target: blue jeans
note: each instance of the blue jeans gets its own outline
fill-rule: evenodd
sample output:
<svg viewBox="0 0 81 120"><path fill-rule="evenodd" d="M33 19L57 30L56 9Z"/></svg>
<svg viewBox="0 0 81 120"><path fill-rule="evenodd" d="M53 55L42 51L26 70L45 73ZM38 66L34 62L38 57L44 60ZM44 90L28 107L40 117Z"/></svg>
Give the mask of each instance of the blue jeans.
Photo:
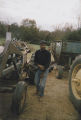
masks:
<svg viewBox="0 0 81 120"><path fill-rule="evenodd" d="M38 92L39 90L40 96L44 96L44 90L47 77L48 73L49 70L47 69L44 71L40 71L42 70L38 69L35 75L35 82L37 90ZM42 74L42 78L41 76Z"/></svg>

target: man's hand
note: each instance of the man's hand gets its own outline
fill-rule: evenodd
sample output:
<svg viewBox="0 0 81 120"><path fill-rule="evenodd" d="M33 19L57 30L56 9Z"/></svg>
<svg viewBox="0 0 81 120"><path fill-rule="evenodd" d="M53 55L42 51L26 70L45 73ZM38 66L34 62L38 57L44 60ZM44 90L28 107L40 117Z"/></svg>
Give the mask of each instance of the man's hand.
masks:
<svg viewBox="0 0 81 120"><path fill-rule="evenodd" d="M38 67L41 69L39 70L44 70L46 68L42 65L38 64Z"/></svg>

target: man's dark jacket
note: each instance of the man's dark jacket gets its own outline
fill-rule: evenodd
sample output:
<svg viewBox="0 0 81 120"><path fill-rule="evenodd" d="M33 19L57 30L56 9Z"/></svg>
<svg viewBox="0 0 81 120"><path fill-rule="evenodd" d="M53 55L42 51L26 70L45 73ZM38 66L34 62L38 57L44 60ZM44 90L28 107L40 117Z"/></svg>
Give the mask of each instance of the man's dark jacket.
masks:
<svg viewBox="0 0 81 120"><path fill-rule="evenodd" d="M46 50L40 50L42 49L38 50L35 52L35 59L34 60L35 64L39 64L44 66L46 70L49 66L51 61L51 56L50 52Z"/></svg>

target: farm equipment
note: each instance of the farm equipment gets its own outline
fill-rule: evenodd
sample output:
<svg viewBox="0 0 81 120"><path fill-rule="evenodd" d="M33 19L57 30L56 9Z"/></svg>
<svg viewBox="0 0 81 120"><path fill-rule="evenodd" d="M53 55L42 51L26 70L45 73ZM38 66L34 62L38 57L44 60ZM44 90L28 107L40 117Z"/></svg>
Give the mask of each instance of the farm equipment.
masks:
<svg viewBox="0 0 81 120"><path fill-rule="evenodd" d="M34 81L35 74L38 68L35 64L34 61L35 53L33 53L30 59L30 60L27 65L27 71L30 81L29 79L30 84L35 84Z"/></svg>
<svg viewBox="0 0 81 120"><path fill-rule="evenodd" d="M70 98L72 102L79 112L81 113L81 55L80 55L76 57L72 64L70 68L69 75L69 88Z"/></svg>
<svg viewBox="0 0 81 120"><path fill-rule="evenodd" d="M26 100L27 89L27 85L25 81L25 80L27 76L26 66L27 62L27 54L29 50L27 46L24 42L16 41L11 41L8 39L7 39L4 47L1 47L1 51L2 50L0 54L0 92L2 93L9 92L13 93L12 99L11 110L17 114L19 114L23 111Z"/></svg>
<svg viewBox="0 0 81 120"><path fill-rule="evenodd" d="M55 61L58 65L60 65L58 72L58 78L62 78L62 75L63 71L62 66L64 66L66 68L70 69L69 72L69 90L70 98L72 102L79 112L81 113L81 41L55 41L55 42L51 44L52 49L52 53L54 57Z"/></svg>
<svg viewBox="0 0 81 120"><path fill-rule="evenodd" d="M79 41L66 41L58 40L60 41L55 41L52 43L51 44L51 49L53 57L54 57L55 63L57 63L58 67L58 74L57 78L62 78L63 72L63 67L65 69L69 69L73 61L76 57L77 56L81 54L81 42Z"/></svg>

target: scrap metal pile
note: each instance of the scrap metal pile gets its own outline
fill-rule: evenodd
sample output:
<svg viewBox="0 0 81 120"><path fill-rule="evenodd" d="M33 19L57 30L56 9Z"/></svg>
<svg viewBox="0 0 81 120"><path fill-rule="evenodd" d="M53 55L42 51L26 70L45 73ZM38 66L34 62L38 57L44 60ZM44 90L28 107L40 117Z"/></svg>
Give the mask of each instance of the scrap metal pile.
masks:
<svg viewBox="0 0 81 120"><path fill-rule="evenodd" d="M3 47L2 45L0 48L1 52L0 50L0 92L4 93L3 94L8 92L12 93L13 91L13 95L11 103L11 110L17 114L19 114L23 111L26 100L27 88L27 82L26 84L25 80L27 76L26 66L27 62L27 55L30 50L28 48L26 43L24 42L18 41L6 40L5 46Z"/></svg>

